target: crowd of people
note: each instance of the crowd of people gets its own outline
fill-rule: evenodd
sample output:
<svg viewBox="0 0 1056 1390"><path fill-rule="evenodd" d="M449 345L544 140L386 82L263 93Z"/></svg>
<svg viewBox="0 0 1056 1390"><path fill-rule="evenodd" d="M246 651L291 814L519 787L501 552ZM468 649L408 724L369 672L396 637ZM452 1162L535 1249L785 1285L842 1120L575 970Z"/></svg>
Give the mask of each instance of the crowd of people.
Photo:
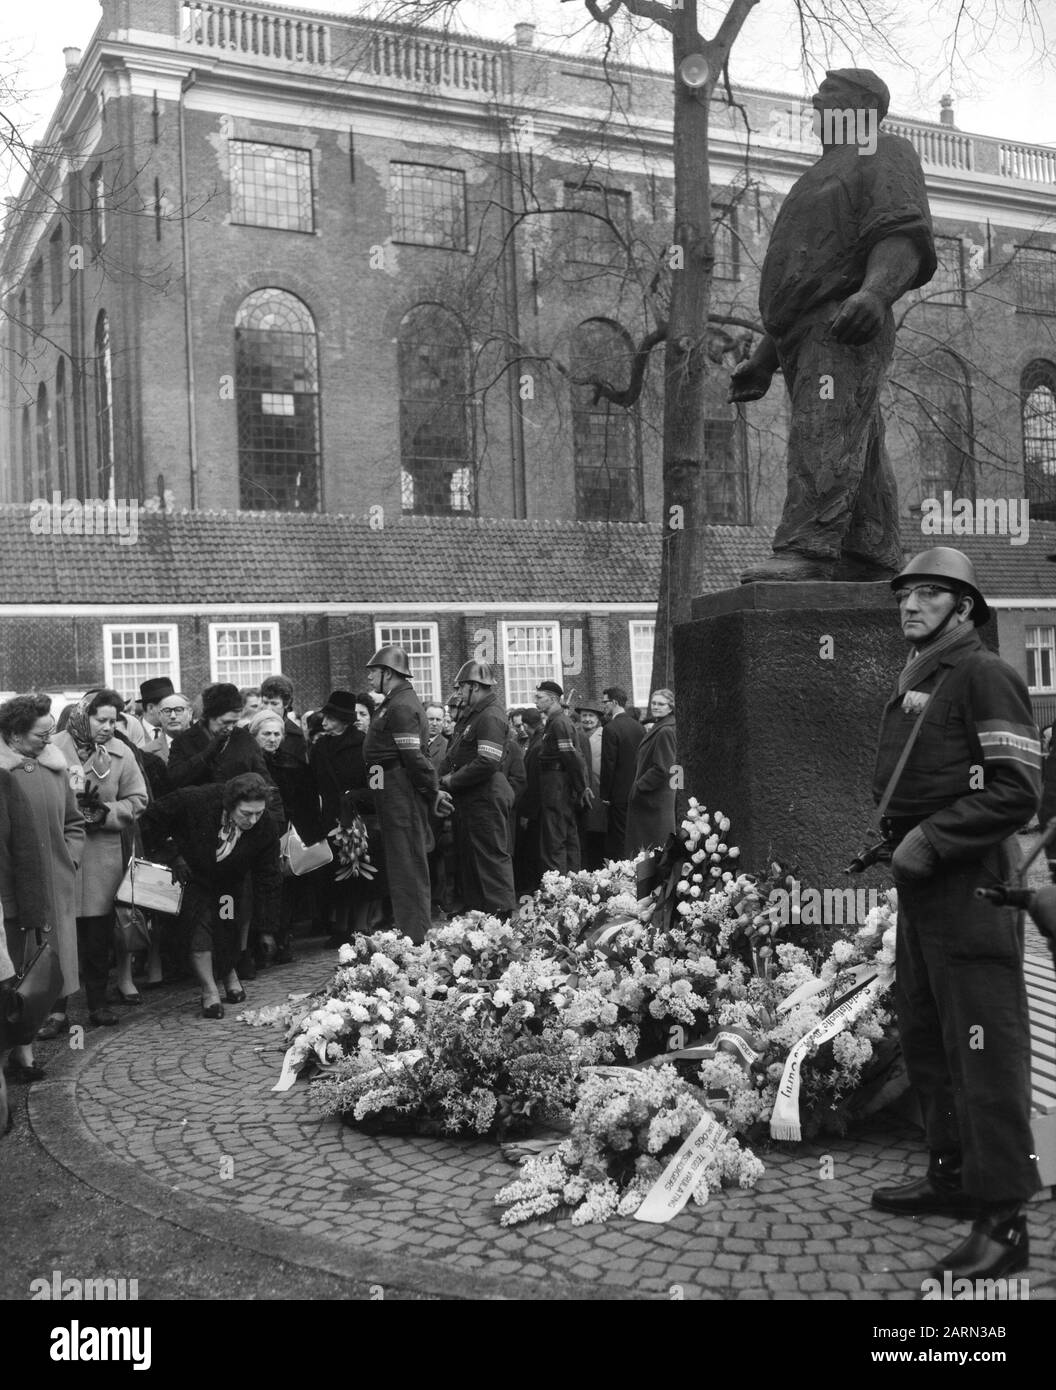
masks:
<svg viewBox="0 0 1056 1390"><path fill-rule="evenodd" d="M83 987L88 1024L111 1028L171 971L190 968L200 990L200 1018L223 1018L225 1003L241 1003L258 968L290 962L295 931L326 935L329 946L389 926L421 942L431 923L473 908L508 917L548 870L595 868L665 840L675 826L675 698L669 689L654 692L644 725L620 686L606 687L600 699L572 703L555 681L540 682L531 708L505 708L494 667L473 660L461 667L449 702L421 705L403 649L386 646L368 663L365 692L333 691L323 707L297 718L291 680L277 673L253 688L211 683L192 701L162 676L141 683L138 702L100 686L57 713L44 693L17 694L0 706L0 984L13 980L45 934L59 964L62 985L36 1038L52 1040L71 1031L70 999ZM163 864L182 893L172 914L137 906L130 865ZM7 1080L29 1084L44 1077L30 1043L8 1049L2 1059ZM0 1134L8 1121L6 1092L0 1082Z"/></svg>

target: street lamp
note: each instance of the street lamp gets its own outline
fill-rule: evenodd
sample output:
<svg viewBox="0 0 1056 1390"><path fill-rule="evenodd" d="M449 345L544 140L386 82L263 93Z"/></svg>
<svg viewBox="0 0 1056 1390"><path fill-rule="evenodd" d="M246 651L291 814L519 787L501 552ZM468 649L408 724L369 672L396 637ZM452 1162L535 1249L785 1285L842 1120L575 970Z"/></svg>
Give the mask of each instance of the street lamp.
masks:
<svg viewBox="0 0 1056 1390"><path fill-rule="evenodd" d="M702 54L695 53L687 56L679 65L678 74L684 84L692 90L700 89L708 82L710 75L710 70L707 60Z"/></svg>

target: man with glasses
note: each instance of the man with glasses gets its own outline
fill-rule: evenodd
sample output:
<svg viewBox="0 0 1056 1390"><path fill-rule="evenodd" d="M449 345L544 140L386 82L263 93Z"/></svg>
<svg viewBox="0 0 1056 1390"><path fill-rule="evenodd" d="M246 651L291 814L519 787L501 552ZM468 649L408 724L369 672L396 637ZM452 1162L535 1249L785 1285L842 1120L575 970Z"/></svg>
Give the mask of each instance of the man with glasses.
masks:
<svg viewBox="0 0 1056 1390"><path fill-rule="evenodd" d="M921 1100L930 1161L924 1178L873 1193L873 1206L906 1217L930 1214L975 1221L969 1238L930 1271L935 1278L995 1279L1026 1267L1029 1246L1022 1206L1039 1187L1030 1122L1030 1036L1022 968L1024 936L1015 911L975 899L975 889L1008 879L1015 851L1008 841L1035 814L1040 792L1040 745L1025 684L1017 672L984 646L976 629L991 617L968 557L953 548L937 547L915 557L892 582L910 655L882 718L873 791L878 802L884 796L918 717L920 729L890 795L882 829L893 850L891 864L899 898L895 999L906 1068Z"/></svg>
<svg viewBox="0 0 1056 1390"><path fill-rule="evenodd" d="M169 677L157 677L143 681L139 687L144 735L143 751L159 757L167 764L169 753L169 743L173 732L166 728L166 722L161 715L161 701L175 697L174 687Z"/></svg>

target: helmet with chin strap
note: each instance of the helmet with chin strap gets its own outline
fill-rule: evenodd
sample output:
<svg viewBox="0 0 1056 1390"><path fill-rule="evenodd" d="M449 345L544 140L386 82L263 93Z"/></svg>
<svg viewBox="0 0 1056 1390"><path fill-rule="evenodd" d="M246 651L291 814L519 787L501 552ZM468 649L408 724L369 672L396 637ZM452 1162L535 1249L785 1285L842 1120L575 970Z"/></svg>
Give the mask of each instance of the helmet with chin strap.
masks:
<svg viewBox="0 0 1056 1390"><path fill-rule="evenodd" d="M460 686L465 683L474 683L491 688L497 683L493 668L489 663L479 662L471 660L463 664L455 678L455 685Z"/></svg>
<svg viewBox="0 0 1056 1390"><path fill-rule="evenodd" d="M373 668L381 668L390 670L406 678L411 675L408 659L405 651L401 647L389 645L379 649L366 664L368 669Z"/></svg>
<svg viewBox="0 0 1056 1390"><path fill-rule="evenodd" d="M956 586L958 592L963 591L973 599L971 618L977 628L990 620L992 613L977 584L974 566L966 554L954 548L938 546L914 556L905 567L890 583L892 590L896 591L905 585L908 580L919 581L933 580L950 583Z"/></svg>

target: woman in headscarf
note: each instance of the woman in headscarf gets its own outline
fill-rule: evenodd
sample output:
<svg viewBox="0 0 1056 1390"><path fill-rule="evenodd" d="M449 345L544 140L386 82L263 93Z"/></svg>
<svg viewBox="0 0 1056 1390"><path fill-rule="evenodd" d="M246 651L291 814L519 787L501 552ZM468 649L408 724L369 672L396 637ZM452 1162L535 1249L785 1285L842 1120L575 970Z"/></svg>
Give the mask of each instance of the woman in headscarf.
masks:
<svg viewBox="0 0 1056 1390"><path fill-rule="evenodd" d="M54 737L54 747L64 756L69 767L69 781L86 822L86 841L77 883L76 904L77 931L89 1012L92 1022L106 1026L117 1023L117 1017L105 1006L111 941L116 943L117 989L124 1004L135 1005L142 1001L132 981L132 957L121 943L115 941L114 900L134 844L134 823L148 805L147 787L133 749L115 734L124 704L122 697L110 688L89 689L68 716L65 729ZM64 1012L65 999L57 1001L53 1013Z"/></svg>
<svg viewBox="0 0 1056 1390"><path fill-rule="evenodd" d="M0 706L0 767L12 773L18 786L31 807L33 828L44 868L43 878L46 918L52 929L49 943L59 958L65 997L78 989L78 949L76 925L77 868L84 848L85 822L69 782L66 760L50 743L54 729L50 695L32 693L16 695ZM45 1022L38 1036L52 1039L69 1028L64 1001ZM32 1055L23 1051L22 1061L32 1066Z"/></svg>

